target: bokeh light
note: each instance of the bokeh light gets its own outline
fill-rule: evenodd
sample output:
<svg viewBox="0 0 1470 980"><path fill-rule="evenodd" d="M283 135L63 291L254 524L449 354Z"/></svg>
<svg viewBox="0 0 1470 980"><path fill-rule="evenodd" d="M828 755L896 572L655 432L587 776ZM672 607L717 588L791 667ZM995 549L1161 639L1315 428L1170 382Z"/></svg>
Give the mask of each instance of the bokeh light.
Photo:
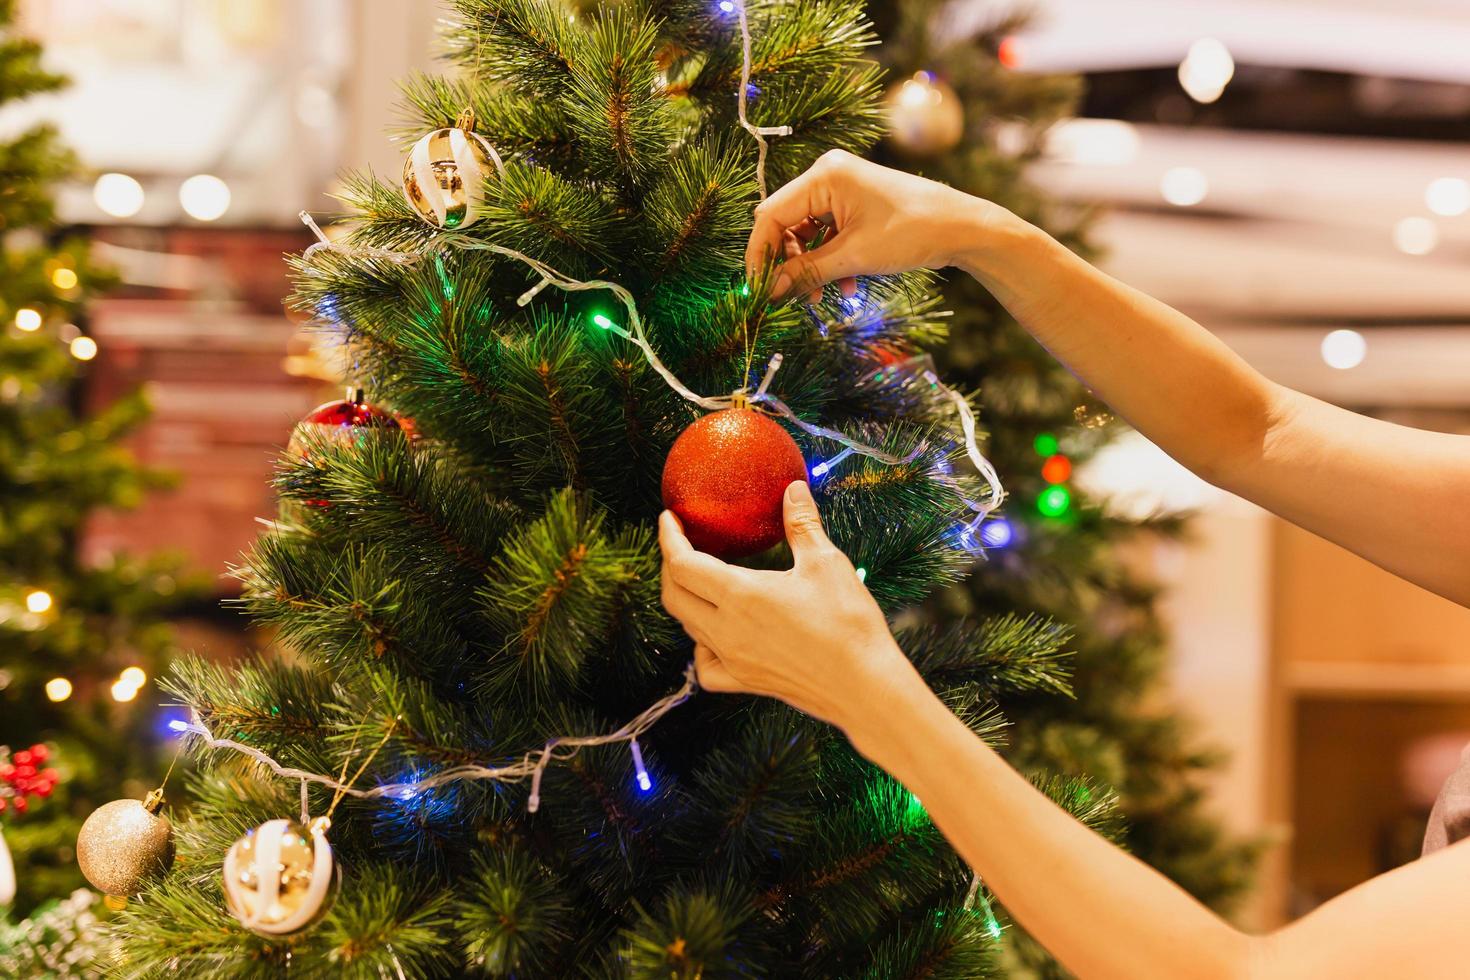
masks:
<svg viewBox="0 0 1470 980"><path fill-rule="evenodd" d="M1180 207L1189 207L1199 204L1206 198L1209 188L1208 177L1196 167L1180 166L1171 168L1163 175L1160 186L1160 193L1167 203Z"/></svg>
<svg viewBox="0 0 1470 980"><path fill-rule="evenodd" d="M1063 515L1070 509L1071 497L1069 490L1064 486L1055 485L1049 487L1038 496L1037 503L1037 509L1043 516L1052 517L1059 517Z"/></svg>
<svg viewBox="0 0 1470 980"><path fill-rule="evenodd" d="M134 216L142 209L145 199L144 189L138 181L129 175L118 173L105 173L98 177L93 189L94 201L100 210L113 217L126 218Z"/></svg>
<svg viewBox="0 0 1470 980"><path fill-rule="evenodd" d="M983 525L980 532L980 538L983 545L992 548L1006 548L1014 539L1014 528L1006 518L993 518Z"/></svg>
<svg viewBox="0 0 1470 980"><path fill-rule="evenodd" d="M51 609L53 602L53 598L47 591L37 589L27 594L25 601L27 609L33 613L43 613Z"/></svg>
<svg viewBox="0 0 1470 980"><path fill-rule="evenodd" d="M1328 366L1342 370L1351 369L1362 363L1365 358L1367 346L1365 337L1357 331L1346 329L1338 329L1326 334L1321 343L1321 357Z"/></svg>
<svg viewBox="0 0 1470 980"><path fill-rule="evenodd" d="M1425 203L1429 210L1437 215L1445 217L1456 217L1470 212L1470 182L1459 178L1443 177L1430 181L1425 192Z"/></svg>
<svg viewBox="0 0 1470 980"><path fill-rule="evenodd" d="M41 313L33 308L21 308L16 311L14 319L15 324L18 329L29 332L39 329L43 321Z"/></svg>
<svg viewBox="0 0 1470 980"><path fill-rule="evenodd" d="M59 702L67 700L73 692L73 684L65 677L54 677L46 682L44 688L47 698L53 702Z"/></svg>
<svg viewBox="0 0 1470 980"><path fill-rule="evenodd" d="M1071 476L1073 467L1069 458L1063 455L1056 454L1047 458L1042 468L1043 479L1050 484L1060 484L1066 482Z"/></svg>
<svg viewBox="0 0 1470 980"><path fill-rule="evenodd" d="M88 361L94 358L98 352L98 346L95 340L86 336L79 336L72 340L69 347L71 355L79 360Z"/></svg>
<svg viewBox="0 0 1470 980"><path fill-rule="evenodd" d="M179 190L179 202L189 216L201 221L211 221L216 220L225 214L231 204L231 193L227 184L221 178L208 174L200 174L189 178L182 183Z"/></svg>
<svg viewBox="0 0 1470 980"><path fill-rule="evenodd" d="M1393 241L1396 248L1409 255L1420 256L1430 254L1439 244L1439 232L1433 221L1421 216L1406 217L1398 222L1393 229Z"/></svg>
<svg viewBox="0 0 1470 980"><path fill-rule="evenodd" d="M1231 54L1223 43L1213 38L1202 38L1193 43L1178 69L1178 78L1185 92L1196 102L1207 104L1218 100L1233 77L1235 70L1235 63Z"/></svg>

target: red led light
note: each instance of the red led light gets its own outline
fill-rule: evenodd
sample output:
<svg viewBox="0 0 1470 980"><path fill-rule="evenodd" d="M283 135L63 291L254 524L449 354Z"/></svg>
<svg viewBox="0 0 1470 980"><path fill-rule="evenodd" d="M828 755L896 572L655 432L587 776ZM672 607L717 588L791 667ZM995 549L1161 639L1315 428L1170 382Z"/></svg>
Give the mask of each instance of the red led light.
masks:
<svg viewBox="0 0 1470 980"><path fill-rule="evenodd" d="M1059 454L1048 457L1042 467L1042 475L1045 481L1051 484L1060 484L1066 482L1072 474L1072 464L1068 457Z"/></svg>
<svg viewBox="0 0 1470 980"><path fill-rule="evenodd" d="M1008 36L1001 41L997 50L997 57L1000 64L1009 69L1014 69L1020 66L1022 59L1021 43L1015 36Z"/></svg>

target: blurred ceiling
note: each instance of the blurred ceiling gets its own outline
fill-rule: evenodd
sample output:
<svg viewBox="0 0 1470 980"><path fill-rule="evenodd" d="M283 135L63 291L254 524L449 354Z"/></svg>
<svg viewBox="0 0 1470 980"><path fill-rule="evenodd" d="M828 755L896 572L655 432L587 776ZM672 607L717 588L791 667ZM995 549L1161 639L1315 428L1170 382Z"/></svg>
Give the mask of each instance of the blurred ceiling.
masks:
<svg viewBox="0 0 1470 980"><path fill-rule="evenodd" d="M1036 21L1017 38L1020 71L1081 71L1090 81L1085 118L1061 124L1049 135L1045 160L1033 170L1038 183L1068 200L1105 206L1098 230L1110 272L1198 318L1273 378L1336 401L1365 406L1470 406L1470 57L1470 3L1460 0L1381 2L1202 0L1185 4L1145 0L1041 0ZM1349 369L1329 367L1318 349L1324 336L1347 327L1367 338L1367 356ZM1202 43L1215 76L1202 95L1188 95L1182 65Z"/></svg>

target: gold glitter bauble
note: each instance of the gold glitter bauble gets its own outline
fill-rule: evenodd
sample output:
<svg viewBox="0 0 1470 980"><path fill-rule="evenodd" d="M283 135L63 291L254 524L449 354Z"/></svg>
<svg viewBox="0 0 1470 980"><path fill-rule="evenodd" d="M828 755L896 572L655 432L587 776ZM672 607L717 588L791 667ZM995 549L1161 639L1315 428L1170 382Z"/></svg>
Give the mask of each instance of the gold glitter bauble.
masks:
<svg viewBox="0 0 1470 980"><path fill-rule="evenodd" d="M897 148L910 155L925 156L937 154L953 148L961 141L964 129L964 113L959 97L949 85L930 72L920 71L913 76L893 86L885 97L885 109L890 129L890 139Z"/></svg>
<svg viewBox="0 0 1470 980"><path fill-rule="evenodd" d="M77 860L83 874L92 885L105 894L113 896L131 896L141 891L149 878L166 872L172 864L175 851L171 824L168 818L157 812L162 802L162 795L154 792L146 802L132 799L117 800L100 807L89 816L80 830L77 842Z"/></svg>
<svg viewBox="0 0 1470 980"><path fill-rule="evenodd" d="M474 117L468 111L463 113L455 126L432 131L416 142L405 160L402 181L405 199L423 219L439 228L450 229L466 228L477 220L484 195L484 182L493 169L498 172L501 166L499 155L486 140L473 131Z"/></svg>
<svg viewBox="0 0 1470 980"><path fill-rule="evenodd" d="M296 932L312 924L326 908L335 877L333 854L324 834L329 824L324 820L313 821L309 827L299 822L282 819L272 820L247 833L229 849L224 862L224 890L229 911L250 930L267 935L283 935Z"/></svg>

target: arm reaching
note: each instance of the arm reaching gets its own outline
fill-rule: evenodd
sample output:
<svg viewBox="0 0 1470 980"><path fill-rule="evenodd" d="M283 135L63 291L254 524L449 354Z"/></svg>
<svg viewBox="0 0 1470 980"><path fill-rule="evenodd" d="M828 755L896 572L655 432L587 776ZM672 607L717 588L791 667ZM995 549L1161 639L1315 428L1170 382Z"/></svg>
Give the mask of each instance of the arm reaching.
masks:
<svg viewBox="0 0 1470 980"><path fill-rule="evenodd" d="M752 270L768 257L790 254L793 241L811 238L813 216L828 216L837 231L818 247L788 258L776 283L778 292L809 292L825 282L919 267L957 266L978 278L1018 321L1118 414L1196 474L1463 606L1470 600L1470 438L1422 431L1360 416L1270 382L1190 318L1100 272L1039 230L996 205L932 182L834 151L759 207L746 259Z"/></svg>
<svg viewBox="0 0 1470 980"><path fill-rule="evenodd" d="M807 484L794 482L787 490L784 517L796 565L784 573L738 568L693 550L671 513L661 515L664 603L694 639L700 684L707 690L771 695L843 729L859 751L896 777L921 799L936 824L1021 923L1069 969L1081 978L1168 978L1296 980L1312 977L1459 977L1470 954L1470 931L1463 927L1464 895L1470 884L1470 844L1458 845L1361 886L1277 934L1257 939L1233 929L1168 880L1071 818L1013 770L945 708L905 658L850 562L827 540Z"/></svg>

